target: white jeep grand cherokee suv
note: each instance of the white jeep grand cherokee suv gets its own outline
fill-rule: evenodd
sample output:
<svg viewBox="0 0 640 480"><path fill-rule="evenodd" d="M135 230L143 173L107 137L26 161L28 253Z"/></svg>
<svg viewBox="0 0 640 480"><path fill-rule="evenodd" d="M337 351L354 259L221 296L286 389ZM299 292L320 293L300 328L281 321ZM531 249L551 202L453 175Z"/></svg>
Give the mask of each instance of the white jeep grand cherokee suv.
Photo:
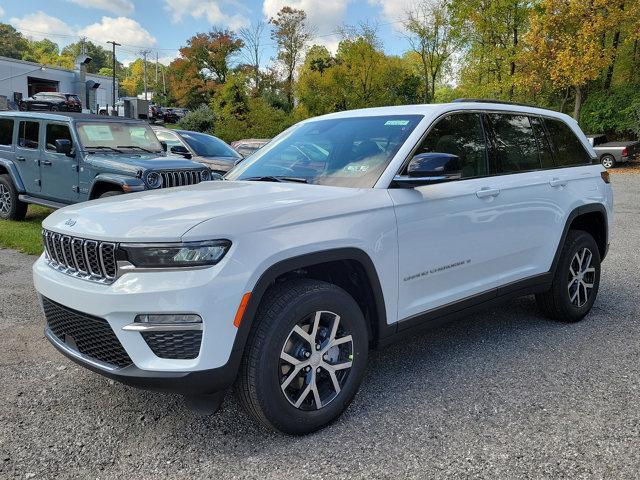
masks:
<svg viewBox="0 0 640 480"><path fill-rule="evenodd" d="M574 323L589 313L598 292L601 262L608 248L613 193L607 175L575 121L563 114L530 107L494 103L461 101L448 104L378 108L337 113L298 123L230 172L223 181L144 192L67 207L50 215L42 225L46 251L34 265L34 281L46 315L46 336L59 351L89 369L125 383L146 388L178 392L201 404L203 399L217 406L227 388L234 386L240 403L263 425L296 435L319 429L338 416L354 398L363 377L369 348L520 295L535 294L542 313L552 319Z"/></svg>

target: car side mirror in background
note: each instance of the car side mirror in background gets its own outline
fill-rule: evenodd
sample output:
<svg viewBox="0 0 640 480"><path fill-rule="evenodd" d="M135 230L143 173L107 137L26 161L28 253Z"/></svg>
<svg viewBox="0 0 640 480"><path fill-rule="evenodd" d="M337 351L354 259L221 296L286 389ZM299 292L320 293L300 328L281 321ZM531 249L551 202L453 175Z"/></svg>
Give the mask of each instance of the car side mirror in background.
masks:
<svg viewBox="0 0 640 480"><path fill-rule="evenodd" d="M460 179L462 175L462 162L459 156L451 154L434 152L418 154L411 159L407 168L406 175L397 175L394 179L395 184L409 187L435 183L439 183L453 180Z"/></svg>
<svg viewBox="0 0 640 480"><path fill-rule="evenodd" d="M164 141L160 141L161 146L163 151L166 152L167 152L168 146L166 142Z"/></svg>
<svg viewBox="0 0 640 480"><path fill-rule="evenodd" d="M56 153L63 154L68 155L66 156L71 156L72 148L72 143L70 140L66 139L56 139L55 142Z"/></svg>
<svg viewBox="0 0 640 480"><path fill-rule="evenodd" d="M170 152L174 154L182 155L186 158L192 158L192 156L188 149L185 146L181 145L175 145L170 148Z"/></svg>

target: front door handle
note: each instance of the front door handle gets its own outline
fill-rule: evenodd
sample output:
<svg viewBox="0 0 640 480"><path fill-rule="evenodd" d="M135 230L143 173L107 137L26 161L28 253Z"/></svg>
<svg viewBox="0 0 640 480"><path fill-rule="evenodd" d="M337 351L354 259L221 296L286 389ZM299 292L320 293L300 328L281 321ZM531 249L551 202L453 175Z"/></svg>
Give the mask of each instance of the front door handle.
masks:
<svg viewBox="0 0 640 480"><path fill-rule="evenodd" d="M42 165L48 166L52 166L52 162L47 160L41 161Z"/></svg>
<svg viewBox="0 0 640 480"><path fill-rule="evenodd" d="M500 189L495 188L484 187L475 193L478 198L480 198L497 197L500 193Z"/></svg>
<svg viewBox="0 0 640 480"><path fill-rule="evenodd" d="M568 183L566 179L562 179L558 177L553 177L549 182L550 186L555 187L565 187Z"/></svg>
<svg viewBox="0 0 640 480"><path fill-rule="evenodd" d="M24 162L26 159L26 158L21 156L17 156L14 158L18 161Z"/></svg>

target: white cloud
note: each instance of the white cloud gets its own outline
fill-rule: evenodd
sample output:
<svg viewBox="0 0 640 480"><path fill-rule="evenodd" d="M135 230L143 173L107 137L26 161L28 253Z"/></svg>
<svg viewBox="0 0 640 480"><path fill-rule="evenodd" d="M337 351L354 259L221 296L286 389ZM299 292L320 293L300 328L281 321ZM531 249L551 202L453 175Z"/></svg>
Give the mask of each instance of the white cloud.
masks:
<svg viewBox="0 0 640 480"><path fill-rule="evenodd" d="M135 8L133 3L129 0L67 0L84 8L93 8L107 11L117 15L130 15L134 13Z"/></svg>
<svg viewBox="0 0 640 480"><path fill-rule="evenodd" d="M167 66L176 59L180 55L178 50L174 52L170 53L162 56L160 56L158 60L160 64Z"/></svg>
<svg viewBox="0 0 640 480"><path fill-rule="evenodd" d="M124 17L102 17L101 21L87 26L79 30L77 34L95 42L104 43L114 39L125 46L144 47L153 47L157 42L156 38L153 36L136 21L132 19Z"/></svg>
<svg viewBox="0 0 640 480"><path fill-rule="evenodd" d="M236 30L248 26L250 22L247 16L240 14L232 14L222 11L220 4L237 7L238 6L234 0L212 0L208 1L194 0L165 0L165 9L172 15L171 22L176 23L181 22L185 16L190 16L197 19L206 18L210 24Z"/></svg>
<svg viewBox="0 0 640 480"><path fill-rule="evenodd" d="M9 21L12 25L26 36L33 39L39 40L45 38L50 38L54 41L60 43L56 36L73 34L71 27L63 21L56 17L51 16L41 11L38 11L34 13L28 14L21 18L13 17Z"/></svg>
<svg viewBox="0 0 640 480"><path fill-rule="evenodd" d="M3 8L0 5L0 18L4 16L4 12L5 13Z"/></svg>
<svg viewBox="0 0 640 480"><path fill-rule="evenodd" d="M263 5L263 13L267 21L272 18L276 17L278 12L285 6L305 11L308 22L314 30L314 37L309 44L317 44L325 46L331 53L335 53L341 40L341 36L337 32L343 26L346 13L347 5L351 0L264 0Z"/></svg>
<svg viewBox="0 0 640 480"><path fill-rule="evenodd" d="M411 0L369 0L369 4L381 7L383 20L385 22L394 22L391 27L399 31L403 30L403 26L402 21L407 18L409 11L415 7L416 2Z"/></svg>

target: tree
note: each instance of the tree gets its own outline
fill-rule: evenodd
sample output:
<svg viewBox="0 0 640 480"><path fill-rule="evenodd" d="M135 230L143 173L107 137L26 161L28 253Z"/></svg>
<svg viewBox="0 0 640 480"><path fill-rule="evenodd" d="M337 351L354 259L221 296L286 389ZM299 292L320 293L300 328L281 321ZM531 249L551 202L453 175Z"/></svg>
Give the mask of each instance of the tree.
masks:
<svg viewBox="0 0 640 480"><path fill-rule="evenodd" d="M435 97L436 84L443 72L445 66L456 49L457 34L449 21L448 9L446 0L421 0L408 14L408 18L404 23L404 28L408 32L407 37L412 49L418 56L420 60L421 72L423 83L423 100L426 104Z"/></svg>
<svg viewBox="0 0 640 480"><path fill-rule="evenodd" d="M22 60L34 62L46 65L59 66L62 64L58 45L50 40L46 39L36 41L28 41L26 49L22 55Z"/></svg>
<svg viewBox="0 0 640 480"><path fill-rule="evenodd" d="M27 48L27 40L11 25L0 23L0 56L3 56L16 59L21 59L23 54Z"/></svg>
<svg viewBox="0 0 640 480"><path fill-rule="evenodd" d="M243 56L246 62L252 69L253 73L254 95L257 96L261 93L261 84L260 65L262 50L261 43L263 34L265 27L265 22L259 21L250 27L240 29L239 34L244 43Z"/></svg>
<svg viewBox="0 0 640 480"><path fill-rule="evenodd" d="M199 33L189 39L186 46L180 50L181 55L195 63L197 67L203 75L208 76L210 75L214 81L220 84L225 84L230 67L230 59L241 50L244 44L234 33L228 30L221 30L217 29L206 33Z"/></svg>
<svg viewBox="0 0 640 480"><path fill-rule="evenodd" d="M96 74L103 67L112 68L112 52L88 40L82 40L71 44L63 48L61 54L61 64L66 68L74 68L76 63L76 59L81 53L84 46L85 53L93 60L87 65L87 72Z"/></svg>
<svg viewBox="0 0 640 480"><path fill-rule="evenodd" d="M525 38L527 47L521 56L521 62L527 69L521 77L522 85L536 91L549 79L557 89L571 88L575 94L573 118L579 119L587 85L598 78L611 64L614 57L615 49L603 43L607 33L614 30L620 12L620 4L606 0L592 0L588 2L573 0L543 0L541 8L531 16L531 27Z"/></svg>
<svg viewBox="0 0 640 480"><path fill-rule="evenodd" d="M288 106L289 110L293 108L294 75L297 67L302 58L306 44L310 40L312 35L311 30L307 22L307 17L304 11L285 6L277 14L275 18L271 18L270 22L274 27L270 37L277 43L278 49L277 58L281 61L285 68L286 72L286 79L285 86Z"/></svg>

